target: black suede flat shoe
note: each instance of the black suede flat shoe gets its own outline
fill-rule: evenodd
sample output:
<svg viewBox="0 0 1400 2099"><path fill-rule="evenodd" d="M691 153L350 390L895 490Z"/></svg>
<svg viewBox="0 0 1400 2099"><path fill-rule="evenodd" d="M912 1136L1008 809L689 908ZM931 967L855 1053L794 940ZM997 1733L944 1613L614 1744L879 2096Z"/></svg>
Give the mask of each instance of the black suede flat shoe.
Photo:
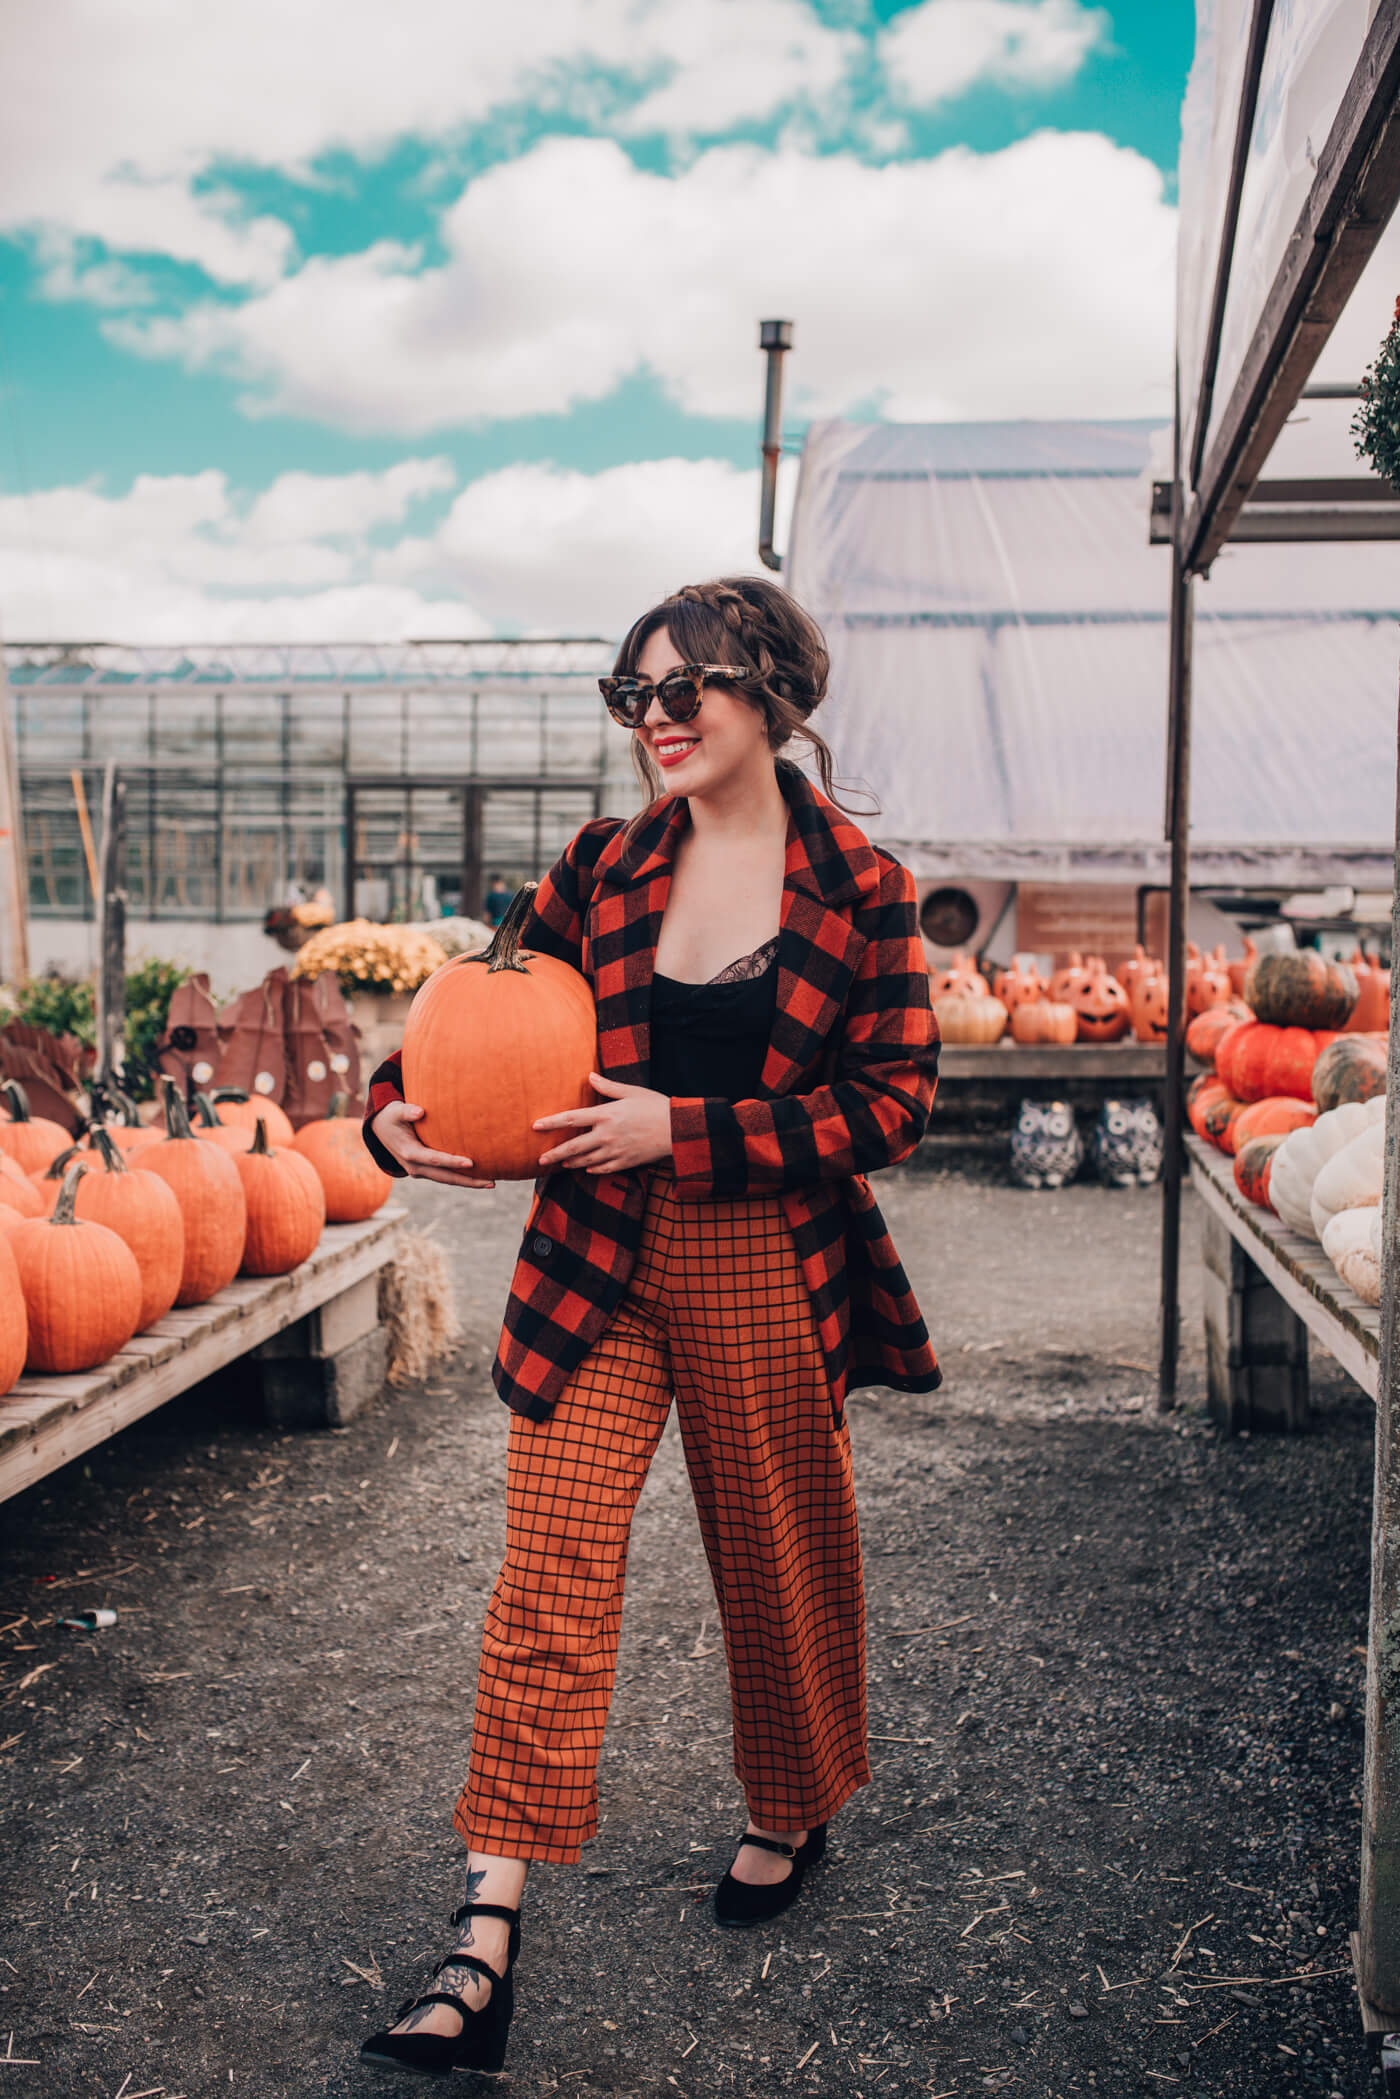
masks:
<svg viewBox="0 0 1400 2099"><path fill-rule="evenodd" d="M728 1870L714 1892L715 1921L724 1928L747 1928L774 1918L793 1905L800 1893L807 1868L821 1861L826 1849L826 1824L811 1829L800 1847L748 1834L740 1842L792 1860L791 1873L777 1883L755 1884L739 1881Z"/></svg>
<svg viewBox="0 0 1400 2099"><path fill-rule="evenodd" d="M519 1912L496 1904L479 1902L462 1905L451 1917L454 1927L473 1914L504 1918L511 1925L505 1973L501 1976L479 1957L459 1951L446 1957L434 1971L434 1979L447 1967L465 1968L492 1982L492 1994L484 2006L474 2007L452 1992L432 1991L404 2003L390 2022L395 2027L415 2009L438 2003L450 2005L464 2021L455 2035L421 2032L395 2033L387 2029L375 2033L362 2044L358 2059L376 2068L432 2076L451 2076L463 2070L492 2075L502 2071L513 2010L513 1967L520 1948Z"/></svg>

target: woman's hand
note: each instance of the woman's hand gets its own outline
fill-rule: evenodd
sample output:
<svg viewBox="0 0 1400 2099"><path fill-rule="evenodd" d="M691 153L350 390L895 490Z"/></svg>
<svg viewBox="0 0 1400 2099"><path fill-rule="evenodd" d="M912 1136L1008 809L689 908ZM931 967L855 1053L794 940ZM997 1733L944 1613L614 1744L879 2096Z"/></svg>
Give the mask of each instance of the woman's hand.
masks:
<svg viewBox="0 0 1400 2099"><path fill-rule="evenodd" d="M623 1084L591 1072L590 1085L605 1098L599 1106L568 1111L538 1119L532 1126L536 1131L577 1130L580 1134L541 1155L540 1166L570 1166L597 1174L617 1172L672 1156L670 1097L645 1087Z"/></svg>
<svg viewBox="0 0 1400 2099"><path fill-rule="evenodd" d="M415 1137L412 1126L425 1113L422 1106L392 1100L375 1117L370 1126L377 1139L411 1177L428 1179L449 1185L488 1189L494 1187L494 1181L471 1177L472 1161L468 1158L446 1154L424 1146Z"/></svg>

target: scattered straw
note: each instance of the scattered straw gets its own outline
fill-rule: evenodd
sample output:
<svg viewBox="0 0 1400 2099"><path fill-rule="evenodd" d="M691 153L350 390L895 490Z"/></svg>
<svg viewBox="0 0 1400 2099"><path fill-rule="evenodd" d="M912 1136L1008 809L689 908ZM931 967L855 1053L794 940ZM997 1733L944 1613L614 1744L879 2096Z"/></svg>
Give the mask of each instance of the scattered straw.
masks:
<svg viewBox="0 0 1400 2099"><path fill-rule="evenodd" d="M380 1314L389 1336L388 1383L399 1386L425 1378L460 1338L461 1328L456 1313L446 1257L441 1247L425 1233L408 1234L395 1261L384 1271L381 1280Z"/></svg>

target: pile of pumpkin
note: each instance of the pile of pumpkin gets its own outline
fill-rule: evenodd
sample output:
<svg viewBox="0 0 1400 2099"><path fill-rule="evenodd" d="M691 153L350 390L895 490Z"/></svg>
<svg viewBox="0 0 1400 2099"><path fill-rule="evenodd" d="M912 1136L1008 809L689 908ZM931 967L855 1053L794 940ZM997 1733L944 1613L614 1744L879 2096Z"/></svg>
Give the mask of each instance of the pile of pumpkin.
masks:
<svg viewBox="0 0 1400 2099"><path fill-rule="evenodd" d="M289 1272L312 1255L326 1222L353 1222L374 1214L393 1185L366 1152L358 1121L346 1120L340 1095L327 1116L294 1129L276 1103L239 1096L196 1096L194 1127L178 1087L164 1080L165 1125L92 1123L78 1144L60 1123L31 1115L23 1088L11 1082L0 1088L9 1112L0 1122L0 1395L10 1390L22 1372L78 1372L94 1368L174 1308L201 1304L239 1275L266 1276Z"/></svg>
<svg viewBox="0 0 1400 2099"><path fill-rule="evenodd" d="M1389 1005L1389 974L1358 951L1350 963L1332 962L1311 951L1256 957L1245 977L1242 1000L1202 1012L1187 1028L1189 1053L1207 1067L1187 1089L1187 1115L1194 1132L1234 1158L1234 1181L1247 1200L1274 1211L1286 1225L1320 1244L1344 1278L1370 1303L1379 1301L1379 1218L1351 1215L1379 1204Z"/></svg>
<svg viewBox="0 0 1400 2099"><path fill-rule="evenodd" d="M1023 1044L1111 1043L1133 1034L1141 1041L1163 1041L1167 1032L1168 992L1164 966L1140 946L1115 975L1101 956L1071 952L1066 963L1045 979L1030 958L1018 956L989 983L970 956L958 952L949 966L930 970L930 989L942 1039L949 1042L993 1044L1009 1030L1012 1039ZM1190 996L1199 1002L1191 1010L1230 996L1231 981L1222 951L1207 959L1193 948Z"/></svg>

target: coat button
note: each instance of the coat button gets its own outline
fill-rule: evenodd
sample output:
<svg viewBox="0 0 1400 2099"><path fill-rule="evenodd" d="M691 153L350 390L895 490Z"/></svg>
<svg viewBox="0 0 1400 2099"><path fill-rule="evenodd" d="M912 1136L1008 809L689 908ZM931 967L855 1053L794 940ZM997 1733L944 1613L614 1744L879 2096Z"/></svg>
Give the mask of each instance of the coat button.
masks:
<svg viewBox="0 0 1400 2099"><path fill-rule="evenodd" d="M541 1258L548 1258L553 1253L553 1241L545 1235L536 1234L532 1241L532 1250L535 1255Z"/></svg>

